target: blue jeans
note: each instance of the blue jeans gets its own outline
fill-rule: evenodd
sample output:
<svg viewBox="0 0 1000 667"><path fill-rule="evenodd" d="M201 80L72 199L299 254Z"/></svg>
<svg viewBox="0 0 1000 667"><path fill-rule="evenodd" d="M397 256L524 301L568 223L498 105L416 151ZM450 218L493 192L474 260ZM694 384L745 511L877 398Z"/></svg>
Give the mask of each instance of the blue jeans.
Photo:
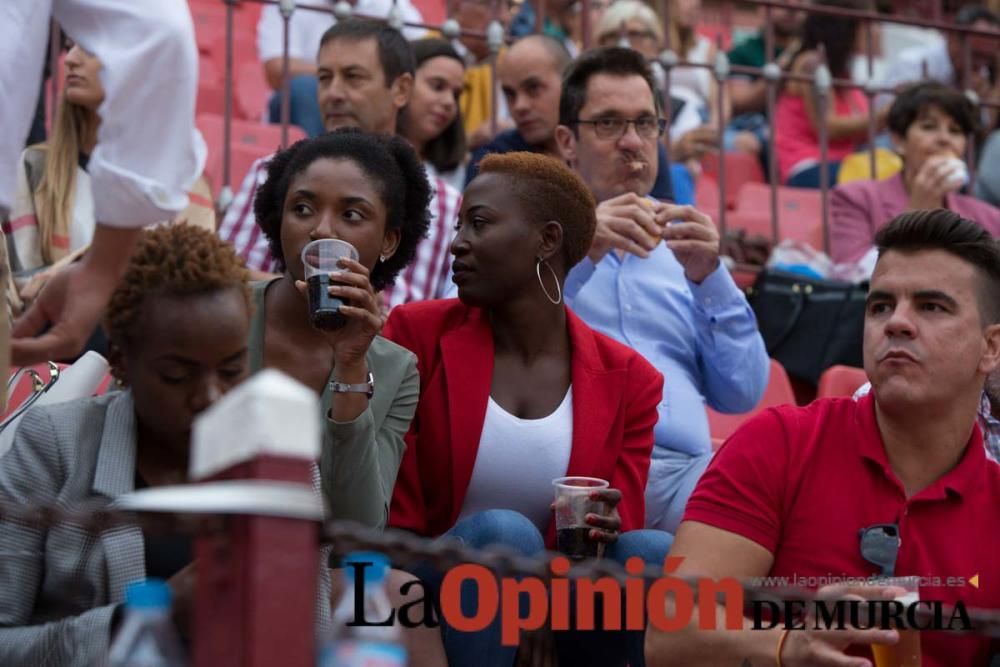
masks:
<svg viewBox="0 0 1000 667"><path fill-rule="evenodd" d="M788 178L785 185L791 187L819 189L820 185L821 169L819 164L802 169ZM831 189L836 185L840 164L839 162L829 162L828 177L828 184Z"/></svg>
<svg viewBox="0 0 1000 667"><path fill-rule="evenodd" d="M545 551L544 539L534 524L521 514L508 510L488 510L459 521L442 539L455 538L470 548L481 548L491 545L503 545L523 556L535 556ZM587 632L571 631L557 633L556 641L561 665L629 665L636 667L643 665L644 632ZM499 614L491 625L478 633L461 632L449 627L442 618L442 635L449 665L460 667L471 665L486 667L511 667L518 647L502 645ZM662 564L672 542L672 535L661 531L637 530L621 534L617 542L607 549L605 557L623 564L629 557L636 556L651 564ZM466 616L472 617L478 609L478 588L474 582L465 581L461 590L461 607ZM414 569L414 574L424 581L435 593L439 592L444 573L423 564ZM520 598L521 614L527 613L527 595Z"/></svg>
<svg viewBox="0 0 1000 667"><path fill-rule="evenodd" d="M302 128L309 137L319 136L325 132L318 102L318 85L316 75L300 75L292 78L289 82L289 122ZM281 123L281 92L275 92L269 102L269 122L274 123Z"/></svg>

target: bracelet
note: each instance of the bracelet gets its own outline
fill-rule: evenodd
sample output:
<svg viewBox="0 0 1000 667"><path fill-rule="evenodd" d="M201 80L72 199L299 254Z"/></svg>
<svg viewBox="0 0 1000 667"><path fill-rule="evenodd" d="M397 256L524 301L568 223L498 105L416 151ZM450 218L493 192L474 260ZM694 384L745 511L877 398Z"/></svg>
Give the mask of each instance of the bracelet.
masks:
<svg viewBox="0 0 1000 667"><path fill-rule="evenodd" d="M776 663L776 667L782 667L782 653L783 647L787 639L790 630L786 628L782 630L777 643L775 657Z"/></svg>

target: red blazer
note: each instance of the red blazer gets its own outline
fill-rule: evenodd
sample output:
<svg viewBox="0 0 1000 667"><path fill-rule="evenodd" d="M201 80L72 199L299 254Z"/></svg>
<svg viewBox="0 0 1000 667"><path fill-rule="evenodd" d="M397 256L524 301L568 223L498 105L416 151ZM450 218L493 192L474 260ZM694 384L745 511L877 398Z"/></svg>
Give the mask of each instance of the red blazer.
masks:
<svg viewBox="0 0 1000 667"><path fill-rule="evenodd" d="M456 299L410 303L393 309L381 334L417 354L421 391L416 413L405 439L407 445L393 494L388 525L435 537L449 530L457 521L472 474L487 408L493 369L494 345L488 320L483 310L466 306ZM568 326L572 350L573 438L567 474L605 478L624 495L618 507L624 531L644 527L644 496L663 377L637 352L591 329L567 308ZM550 522L545 540L550 547L555 543L554 525Z"/></svg>

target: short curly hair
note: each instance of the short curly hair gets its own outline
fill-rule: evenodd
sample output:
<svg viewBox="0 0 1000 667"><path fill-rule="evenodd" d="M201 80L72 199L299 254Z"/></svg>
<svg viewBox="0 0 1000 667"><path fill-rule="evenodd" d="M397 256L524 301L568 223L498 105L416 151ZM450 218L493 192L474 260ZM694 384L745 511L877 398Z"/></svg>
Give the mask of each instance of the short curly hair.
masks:
<svg viewBox="0 0 1000 667"><path fill-rule="evenodd" d="M512 152L500 154L490 154L483 159L479 167L479 174L494 173L508 178L512 194L519 200L521 212L532 217L534 222L558 221L563 227L563 250L567 271L586 256L592 243L596 227L596 200L580 176L563 163L546 155L530 152Z"/></svg>
<svg viewBox="0 0 1000 667"><path fill-rule="evenodd" d="M396 277L415 257L418 244L426 235L430 225L429 210L431 192L424 168L417 154L407 142L399 137L373 134L354 128L342 128L314 138L300 140L288 148L275 154L268 164L266 182L260 186L254 200L254 211L257 223L267 238L272 255L277 261L281 270L285 269L284 255L280 237L284 202L292 180L307 169L314 162L321 159L344 159L353 161L376 184L387 210L386 229L398 229L401 233L400 245L391 257L377 264L371 272L371 284L376 291L393 284Z"/></svg>
<svg viewBox="0 0 1000 667"><path fill-rule="evenodd" d="M144 301L151 296L193 296L234 288L241 288L249 308L251 304L248 283L249 274L231 245L209 231L186 224L163 225L143 232L125 274L112 295L106 311L104 326L108 336L109 347L114 357L133 341L137 331L137 323Z"/></svg>

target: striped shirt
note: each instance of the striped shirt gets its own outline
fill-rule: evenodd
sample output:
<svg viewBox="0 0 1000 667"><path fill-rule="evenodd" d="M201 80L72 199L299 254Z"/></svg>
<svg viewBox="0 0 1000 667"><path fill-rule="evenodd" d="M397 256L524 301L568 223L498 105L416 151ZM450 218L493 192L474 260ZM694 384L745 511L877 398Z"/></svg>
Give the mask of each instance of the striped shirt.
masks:
<svg viewBox="0 0 1000 667"><path fill-rule="evenodd" d="M394 285L386 287L381 294L387 310L404 303L443 297L446 289L450 260L450 245L454 235L454 227L461 201L460 193L429 169L428 176L432 191L430 205L430 224L427 235L418 245L415 260L400 272ZM249 268L272 273L279 273L278 261L271 253L266 237L256 222L253 213L253 201L257 190L267 179L267 162L274 156L266 156L253 163L224 217L218 232L222 239L231 243Z"/></svg>

